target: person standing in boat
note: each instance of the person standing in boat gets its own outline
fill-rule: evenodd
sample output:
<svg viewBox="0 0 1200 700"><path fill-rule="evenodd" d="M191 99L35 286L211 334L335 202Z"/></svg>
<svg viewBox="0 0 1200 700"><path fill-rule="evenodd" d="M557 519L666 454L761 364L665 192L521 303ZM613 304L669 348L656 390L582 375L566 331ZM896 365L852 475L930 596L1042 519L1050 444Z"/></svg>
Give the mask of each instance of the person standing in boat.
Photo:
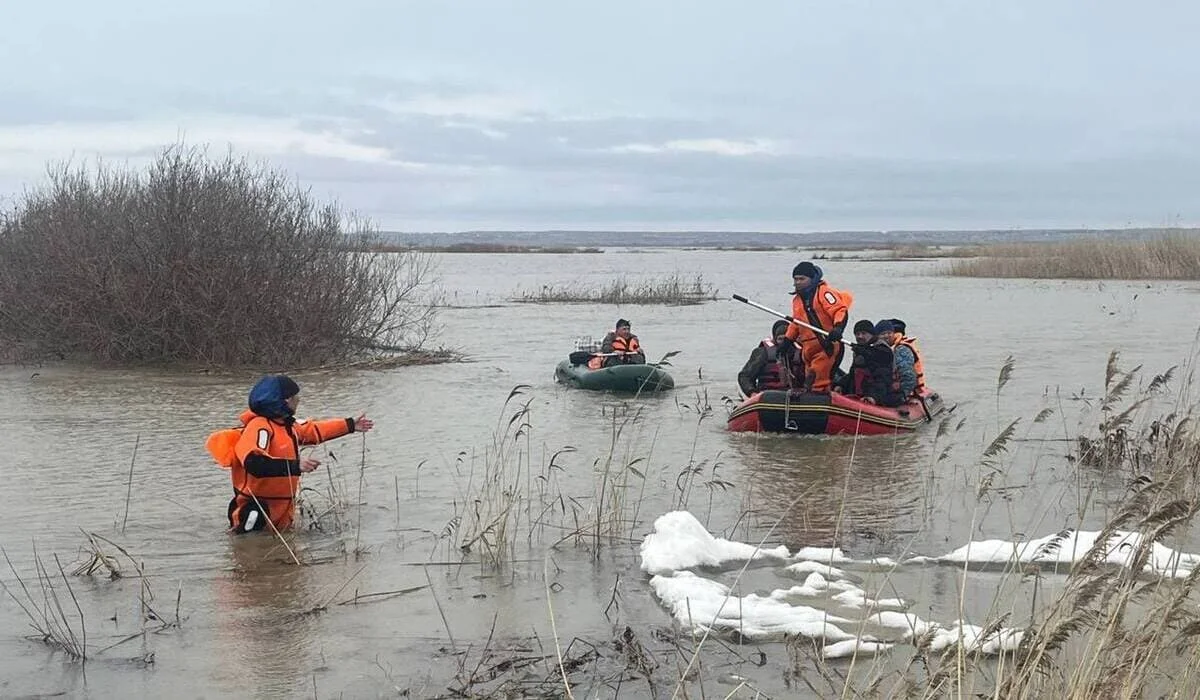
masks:
<svg viewBox="0 0 1200 700"><path fill-rule="evenodd" d="M868 320L860 320L853 327L855 342L852 346L852 359L850 371L833 387L835 392L862 397L869 403L886 404L893 380L894 368L893 351L889 345L880 341L875 334L875 324Z"/></svg>
<svg viewBox="0 0 1200 700"><path fill-rule="evenodd" d="M793 270L794 295L792 309L792 317L823 330L828 334L818 334L809 328L791 323L786 336L789 342L799 342L807 377L811 380L811 391L815 393L830 393L835 371L840 365L844 350L841 341L854 297L850 292L836 289L824 281L822 269L807 260L795 266Z"/></svg>
<svg viewBox="0 0 1200 700"><path fill-rule="evenodd" d="M604 355L592 358L588 363L590 368L595 369L622 364L646 364L645 356L637 336L631 333L631 325L629 321L623 318L617 320L614 331L609 332L604 338L601 345L601 351Z"/></svg>
<svg viewBox="0 0 1200 700"><path fill-rule="evenodd" d="M789 325L788 321L780 320L773 324L770 336L759 343L738 375L739 388L747 397L764 390L773 389L788 389L802 386L803 368L803 361L798 348L789 343L790 352L781 352L781 345L786 339L786 333Z"/></svg>

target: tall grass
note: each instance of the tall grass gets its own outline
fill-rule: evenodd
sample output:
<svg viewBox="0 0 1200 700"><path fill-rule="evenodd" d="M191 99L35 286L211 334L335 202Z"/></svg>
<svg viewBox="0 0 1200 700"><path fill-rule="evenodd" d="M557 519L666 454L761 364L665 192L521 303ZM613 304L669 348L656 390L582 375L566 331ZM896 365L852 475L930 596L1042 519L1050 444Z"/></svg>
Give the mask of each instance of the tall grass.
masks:
<svg viewBox="0 0 1200 700"><path fill-rule="evenodd" d="M545 285L540 289L523 291L512 297L512 301L523 303L584 303L690 305L716 300L718 291L699 274L689 278L677 273L665 277L651 278L636 282L623 278L616 279L605 285L592 286L584 285Z"/></svg>
<svg viewBox="0 0 1200 700"><path fill-rule="evenodd" d="M516 385L506 399L491 440L483 451L459 451L452 469L458 481L454 514L441 530L442 540L454 543L458 555L491 566L508 566L521 556L565 545L584 546L595 555L606 545L635 542L635 533L645 517L658 517L643 511L647 480L668 479L663 472L672 466L653 462L655 436L645 448L639 438L644 424L642 410L634 400L604 408L603 419L609 426L609 446L590 460L590 489L573 489L562 481L566 461L580 451L574 445L562 445L550 452L535 441L535 422L526 385ZM695 483L708 490L729 488L733 484L714 477L704 479L705 462L691 458L678 470L678 502L686 508ZM709 408L697 422L697 432L703 419L712 414Z"/></svg>
<svg viewBox="0 0 1200 700"><path fill-rule="evenodd" d="M944 273L953 276L1019 278L1200 280L1200 236L1173 235L1144 240L1084 239L1053 243L1025 243L982 246L975 251L979 257L953 261Z"/></svg>

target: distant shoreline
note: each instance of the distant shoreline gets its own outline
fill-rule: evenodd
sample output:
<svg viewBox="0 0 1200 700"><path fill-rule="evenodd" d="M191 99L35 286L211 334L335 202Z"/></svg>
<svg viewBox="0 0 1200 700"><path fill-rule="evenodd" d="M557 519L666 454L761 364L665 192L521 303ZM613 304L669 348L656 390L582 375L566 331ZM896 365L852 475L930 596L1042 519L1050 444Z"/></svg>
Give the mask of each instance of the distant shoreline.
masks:
<svg viewBox="0 0 1200 700"><path fill-rule="evenodd" d="M940 246L1043 242L1052 243L1082 239L1147 240L1170 236L1200 236L1200 228L1160 227L1154 228L1094 229L950 230L843 231L802 233L783 233L740 231L719 232L695 231L688 232L551 230L525 231L483 230L448 233L413 233L382 231L378 233L383 245L450 252L594 252L599 248L613 247L693 248L739 250L834 249L845 250L891 248L906 246Z"/></svg>

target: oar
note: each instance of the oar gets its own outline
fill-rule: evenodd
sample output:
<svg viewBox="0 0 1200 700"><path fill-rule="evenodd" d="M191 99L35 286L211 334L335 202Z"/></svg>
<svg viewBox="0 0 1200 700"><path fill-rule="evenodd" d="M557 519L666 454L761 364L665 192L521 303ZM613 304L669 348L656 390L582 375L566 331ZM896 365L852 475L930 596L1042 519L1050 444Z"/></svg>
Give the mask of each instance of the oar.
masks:
<svg viewBox="0 0 1200 700"><path fill-rule="evenodd" d="M775 310L762 305L737 294L732 295L733 300L739 301L769 313L789 322L795 324L805 327L817 333L828 336L828 331L799 320Z"/></svg>

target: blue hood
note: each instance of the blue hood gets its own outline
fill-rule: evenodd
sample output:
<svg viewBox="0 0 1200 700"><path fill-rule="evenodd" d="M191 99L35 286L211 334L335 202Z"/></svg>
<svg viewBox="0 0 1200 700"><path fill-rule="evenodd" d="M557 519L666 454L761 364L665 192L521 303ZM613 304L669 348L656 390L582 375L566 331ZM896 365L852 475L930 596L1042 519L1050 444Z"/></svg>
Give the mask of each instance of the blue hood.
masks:
<svg viewBox="0 0 1200 700"><path fill-rule="evenodd" d="M267 375L260 379L251 390L249 396L249 409L259 415L269 418L284 418L291 417L293 413L286 404L286 399L299 393L299 387L293 380L285 375Z"/></svg>

